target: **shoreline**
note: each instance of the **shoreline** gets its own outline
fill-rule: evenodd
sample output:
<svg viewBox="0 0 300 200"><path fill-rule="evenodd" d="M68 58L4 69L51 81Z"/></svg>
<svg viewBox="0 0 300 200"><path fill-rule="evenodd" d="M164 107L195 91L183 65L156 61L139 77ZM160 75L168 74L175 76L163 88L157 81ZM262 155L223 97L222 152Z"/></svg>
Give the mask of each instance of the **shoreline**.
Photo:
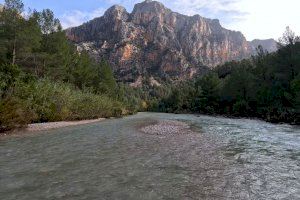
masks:
<svg viewBox="0 0 300 200"><path fill-rule="evenodd" d="M28 125L24 130L27 132L43 131L48 130L60 128L72 126L88 124L98 122L103 121L107 118L100 118L96 119L87 120L71 121L64 121L52 122L38 123L28 124Z"/></svg>
<svg viewBox="0 0 300 200"><path fill-rule="evenodd" d="M106 120L108 118L99 118L97 119L84 120L70 121L60 121L54 122L36 123L28 124L26 127L14 129L12 130L0 133L0 137L11 136L16 136L26 134L34 133L40 131L44 131L61 128L87 124L99 122Z"/></svg>

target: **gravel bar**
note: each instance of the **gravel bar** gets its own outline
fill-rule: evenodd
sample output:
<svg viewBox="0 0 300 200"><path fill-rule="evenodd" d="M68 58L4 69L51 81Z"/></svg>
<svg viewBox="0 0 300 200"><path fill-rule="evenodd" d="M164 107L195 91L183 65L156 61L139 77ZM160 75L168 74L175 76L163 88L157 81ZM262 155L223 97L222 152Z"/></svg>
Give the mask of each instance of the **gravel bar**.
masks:
<svg viewBox="0 0 300 200"><path fill-rule="evenodd" d="M188 134L193 133L193 132L188 124L180 121L170 120L162 120L164 121L160 121L156 124L146 126L141 128L141 131L144 133L156 135L169 135Z"/></svg>

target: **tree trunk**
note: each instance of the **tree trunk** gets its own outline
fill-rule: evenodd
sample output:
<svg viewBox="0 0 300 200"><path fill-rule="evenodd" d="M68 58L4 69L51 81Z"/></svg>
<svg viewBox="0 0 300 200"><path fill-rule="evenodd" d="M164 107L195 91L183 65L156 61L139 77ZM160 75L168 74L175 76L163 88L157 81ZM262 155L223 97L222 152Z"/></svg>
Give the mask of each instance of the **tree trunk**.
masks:
<svg viewBox="0 0 300 200"><path fill-rule="evenodd" d="M12 55L13 53L12 58L12 64L14 65L16 61L16 37L14 39L13 48L13 52Z"/></svg>

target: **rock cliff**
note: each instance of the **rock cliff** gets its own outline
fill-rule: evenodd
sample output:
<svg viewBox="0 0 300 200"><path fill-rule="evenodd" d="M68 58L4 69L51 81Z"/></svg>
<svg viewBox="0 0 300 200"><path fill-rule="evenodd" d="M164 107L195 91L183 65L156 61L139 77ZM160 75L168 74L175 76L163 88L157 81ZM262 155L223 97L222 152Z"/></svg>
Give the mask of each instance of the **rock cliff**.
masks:
<svg viewBox="0 0 300 200"><path fill-rule="evenodd" d="M102 17L96 18L78 27L71 28L66 30L67 35L70 40L76 43L79 51L83 50L88 51L90 55L97 59L104 57L110 62L119 80L133 83L141 79L141 76L162 79L180 80L193 77L195 73L200 73L219 64L232 60L238 60L249 56L252 51L251 46L240 32L228 30L222 27L217 19L208 19L198 15L190 16L186 16L172 11L159 2L147 0L134 6L132 13L128 13L125 8L116 5L108 9Z"/></svg>

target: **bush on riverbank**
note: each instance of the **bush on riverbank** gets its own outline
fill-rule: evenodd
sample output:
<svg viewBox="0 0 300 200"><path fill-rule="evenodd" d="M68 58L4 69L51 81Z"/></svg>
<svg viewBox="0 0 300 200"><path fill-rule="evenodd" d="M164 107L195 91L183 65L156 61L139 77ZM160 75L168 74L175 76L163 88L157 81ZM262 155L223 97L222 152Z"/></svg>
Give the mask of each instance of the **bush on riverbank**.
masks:
<svg viewBox="0 0 300 200"><path fill-rule="evenodd" d="M122 112L125 108L121 103L107 96L103 95L94 94L88 91L77 90L70 85L65 83L55 83L47 79L42 79L38 80L34 80L27 83L26 82L18 81L6 96L0 100L0 131L8 130L24 126L29 123L36 122L45 122L67 120L75 120L90 119L106 117L121 116Z"/></svg>
<svg viewBox="0 0 300 200"><path fill-rule="evenodd" d="M37 115L37 122L44 121L76 120L85 119L104 117L120 116L122 111L122 104L117 101L112 99L105 95L95 94L87 90L77 90L69 84L63 83L54 83L47 79L42 79L36 81L29 84L24 84L16 90L17 96L25 101L27 105L31 105L29 109L34 111Z"/></svg>
<svg viewBox="0 0 300 200"><path fill-rule="evenodd" d="M26 103L22 101L18 98L14 97L8 97L0 100L0 132L10 130L16 128L21 128L25 126L29 123L30 123L33 116L34 115L30 111L25 104Z"/></svg>

